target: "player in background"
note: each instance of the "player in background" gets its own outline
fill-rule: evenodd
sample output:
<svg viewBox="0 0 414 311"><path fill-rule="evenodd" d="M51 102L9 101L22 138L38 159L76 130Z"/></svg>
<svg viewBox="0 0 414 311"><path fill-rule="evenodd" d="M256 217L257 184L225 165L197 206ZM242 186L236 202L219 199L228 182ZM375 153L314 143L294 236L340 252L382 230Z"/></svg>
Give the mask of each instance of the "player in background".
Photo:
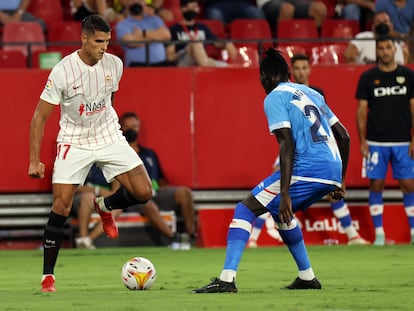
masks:
<svg viewBox="0 0 414 311"><path fill-rule="evenodd" d="M236 283L236 276L239 264L251 231L252 225L256 218L266 212L270 212L278 226L279 233L287 246L298 268L298 278L282 289L321 289L321 284L313 272L301 231L294 217L296 211L304 210L330 192L336 200L342 198L344 194L342 186L348 164L350 139L347 131L326 104L323 97L319 93L304 85L289 82L290 74L288 65L280 53L272 48L268 48L260 64L260 81L267 95L264 101L264 108L269 130L276 138L280 147L280 169L264 179L249 193L245 199L237 204L228 230L226 256L221 274L205 286L193 290L192 293L206 293L237 292Z"/></svg>
<svg viewBox="0 0 414 311"><path fill-rule="evenodd" d="M344 199L338 200L334 200L328 195L327 197L333 212L340 222L348 238L348 245L368 245L370 243L361 237L356 229L353 225L349 209ZM311 73L311 69L309 57L304 54L295 54L291 59L291 68L294 81L297 83L306 85L315 90L325 97L324 91L320 88L309 84L309 77ZM255 222L252 231L251 236L248 243L248 247L254 248L257 247L257 241L264 224L266 223L267 232L273 233L271 229L270 219L265 215L258 218ZM279 159L277 156L273 169L278 171L279 167ZM272 237L278 240L277 235L272 234Z"/></svg>
<svg viewBox="0 0 414 311"><path fill-rule="evenodd" d="M359 80L356 93L358 104L356 117L361 151L365 165L366 175L369 179L369 207L375 230L375 237L374 245L384 245L386 241L383 225L383 192L385 185L385 179L389 163L392 167L393 177L398 180L400 188L403 194L403 200L411 234L411 244L414 244L414 139L412 135L414 118L414 74L412 70L397 63L395 59L396 47L393 37L377 37L376 44L377 65L363 72Z"/></svg>
<svg viewBox="0 0 414 311"><path fill-rule="evenodd" d="M100 166L107 181L115 179L127 189L129 193L122 189L107 198L99 197L95 199L95 209L101 216L105 232L110 238L118 237L118 230L111 213L111 206L123 208L135 203L146 202L152 197L152 185L142 161L128 144L121 132L117 114L113 107L114 94L118 89L123 70L122 61L116 56L106 53L111 36L111 29L107 21L98 15L92 15L83 19L80 38L82 43L81 48L64 58L52 69L33 116L30 127L30 160L28 174L34 178L44 178L45 166L40 160L42 138L45 124L55 107L60 105L60 128L57 139L57 152L54 165L52 180L53 203L47 224L45 228L43 246L44 251L43 274L41 282L41 292L56 292L55 284L54 269L63 237L63 228L71 209L74 194L78 186L83 183L91 167L95 162Z"/></svg>

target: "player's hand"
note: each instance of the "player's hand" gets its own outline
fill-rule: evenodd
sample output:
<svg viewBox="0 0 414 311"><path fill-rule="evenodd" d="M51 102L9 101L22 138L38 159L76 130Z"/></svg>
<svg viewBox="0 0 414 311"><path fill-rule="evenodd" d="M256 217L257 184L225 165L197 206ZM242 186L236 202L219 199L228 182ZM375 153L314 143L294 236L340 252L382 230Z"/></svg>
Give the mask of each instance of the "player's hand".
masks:
<svg viewBox="0 0 414 311"><path fill-rule="evenodd" d="M334 200L340 200L344 198L345 196L345 190L341 188L337 187L335 190L330 193L329 193L328 197Z"/></svg>
<svg viewBox="0 0 414 311"><path fill-rule="evenodd" d="M292 204L291 199L289 195L281 195L280 199L279 212L279 219L281 223L285 223L288 225L290 225L293 215Z"/></svg>
<svg viewBox="0 0 414 311"><path fill-rule="evenodd" d="M41 162L30 162L29 166L29 170L28 173L30 177L35 178L42 178L44 177L45 169L45 165Z"/></svg>

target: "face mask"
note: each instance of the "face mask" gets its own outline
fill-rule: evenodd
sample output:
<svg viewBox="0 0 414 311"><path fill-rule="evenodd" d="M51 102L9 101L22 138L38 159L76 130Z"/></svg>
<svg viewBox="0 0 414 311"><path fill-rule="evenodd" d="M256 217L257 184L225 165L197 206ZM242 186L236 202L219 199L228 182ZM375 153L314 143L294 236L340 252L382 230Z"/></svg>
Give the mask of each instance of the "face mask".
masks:
<svg viewBox="0 0 414 311"><path fill-rule="evenodd" d="M390 29L388 25L384 23L379 23L381 24L376 25L374 29L375 34L378 36L385 36L389 34Z"/></svg>
<svg viewBox="0 0 414 311"><path fill-rule="evenodd" d="M185 20L190 21L194 20L194 18L199 14L195 11L191 10L187 11L186 11L182 13Z"/></svg>
<svg viewBox="0 0 414 311"><path fill-rule="evenodd" d="M139 15L141 14L143 10L143 6L142 5L138 3L136 3L132 4L129 8L130 14L133 15Z"/></svg>
<svg viewBox="0 0 414 311"><path fill-rule="evenodd" d="M138 136L138 135L137 131L133 130L134 129L131 129L124 131L123 134L125 137L128 143L135 142L137 140Z"/></svg>

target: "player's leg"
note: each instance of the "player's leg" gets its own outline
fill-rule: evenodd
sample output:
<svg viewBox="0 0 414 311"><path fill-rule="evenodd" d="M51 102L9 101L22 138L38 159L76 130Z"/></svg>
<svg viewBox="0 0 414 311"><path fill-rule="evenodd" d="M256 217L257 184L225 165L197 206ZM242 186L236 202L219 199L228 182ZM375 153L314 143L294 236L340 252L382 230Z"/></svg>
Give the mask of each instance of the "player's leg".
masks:
<svg viewBox="0 0 414 311"><path fill-rule="evenodd" d="M130 147L126 141L119 141L101 149L95 161L100 164L103 174L108 182L112 182L114 178L122 185L116 192L106 198L98 197L95 200L95 210L101 217L104 230L108 237L115 238L118 236L118 231L117 226L111 215L112 209L124 209L130 206L142 203L146 203L152 196L152 184L142 161L134 150Z"/></svg>
<svg viewBox="0 0 414 311"><path fill-rule="evenodd" d="M89 238L92 244L92 246L94 246L93 243L96 239L104 233L104 230L103 225L101 221L99 221L94 227L89 234ZM122 214L123 210L119 209L114 209L116 210L111 211L112 217L114 220L115 221L118 219L121 214Z"/></svg>
<svg viewBox="0 0 414 311"><path fill-rule="evenodd" d="M66 144L58 144L57 155L55 159L52 180L53 203L49 218L45 228L43 241L44 255L42 284L41 291L48 292L52 292L56 290L54 284L54 270L60 247L62 241L64 236L64 225L71 210L75 191L78 185L84 181L92 164L91 155L91 151L77 148Z"/></svg>
<svg viewBox="0 0 414 311"><path fill-rule="evenodd" d="M278 226L280 235L288 248L298 268L298 276L292 283L282 289L321 289L321 284L314 274L303 238L302 231L295 220L294 218L289 226L284 223L280 223L279 218L279 204L280 198L278 197L268 205L270 211ZM292 181L289 192L291 198L293 211L296 212L300 210L304 210L316 202L335 189L336 186L314 182L296 181Z"/></svg>
<svg viewBox="0 0 414 311"><path fill-rule="evenodd" d="M333 212L337 219L340 221L341 225L345 232L348 238L348 245L366 245L370 243L361 237L356 229L352 224L352 220L349 209L346 203L343 199L341 200L334 200L329 197L330 204Z"/></svg>
<svg viewBox="0 0 414 311"><path fill-rule="evenodd" d="M383 200L384 180L386 175L391 153L391 148L389 147L380 146L369 144L369 157L366 161L366 172L369 179L369 208L375 231L375 238L374 245L380 246L385 244L385 234L383 226L383 215L384 205Z"/></svg>
<svg viewBox="0 0 414 311"><path fill-rule="evenodd" d="M61 244L64 237L64 225L70 212L72 205L73 196L76 189L76 185L62 184L52 184L53 194L53 203L49 218L44 231L43 243L44 253L42 284L41 291L46 292L53 292L56 290L54 284L54 270Z"/></svg>
<svg viewBox="0 0 414 311"><path fill-rule="evenodd" d="M95 247L92 242L89 235L89 224L93 210L94 204L95 195L90 192L82 192L76 194L74 199L73 208L77 210L77 214L79 233L79 237L75 240L77 248L81 248L94 249Z"/></svg>
<svg viewBox="0 0 414 311"><path fill-rule="evenodd" d="M411 240L411 244L414 244L414 159L411 158L409 154L408 146L397 146L392 148L393 152L392 162L393 178L398 179L400 187L403 193L403 199L405 211L407 216L410 229Z"/></svg>
<svg viewBox="0 0 414 311"><path fill-rule="evenodd" d="M257 248L257 241L263 228L267 218L269 215L269 213L264 213L266 214L261 215L254 220L253 226L248 242L247 247L252 248Z"/></svg>

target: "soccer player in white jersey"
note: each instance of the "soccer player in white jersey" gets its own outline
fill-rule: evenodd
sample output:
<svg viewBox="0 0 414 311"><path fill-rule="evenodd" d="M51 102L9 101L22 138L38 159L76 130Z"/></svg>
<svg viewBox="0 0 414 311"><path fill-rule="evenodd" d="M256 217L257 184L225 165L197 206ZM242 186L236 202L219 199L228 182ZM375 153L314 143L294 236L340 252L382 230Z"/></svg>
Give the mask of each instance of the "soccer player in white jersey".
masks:
<svg viewBox="0 0 414 311"><path fill-rule="evenodd" d="M81 48L63 59L52 69L33 115L30 128L30 161L28 173L33 178L44 178L45 166L40 160L40 150L44 127L47 119L56 106L60 105L61 115L59 124L60 130L57 139L57 149L52 178L53 204L44 234L44 252L43 275L41 283L41 292L55 292L54 269L63 236L63 227L72 206L73 197L78 185L83 184L89 170L94 163L101 167L105 177L109 182L116 178L128 191L121 190L106 198L98 197L95 201L95 209L101 216L105 232L111 238L118 237L118 230L110 212L112 206L127 207L133 204L147 202L152 196L152 185L142 161L126 141L120 130L117 114L113 107L114 94L118 89L123 70L122 61L116 56L106 53L111 36L109 24L101 16L93 15L82 20Z"/></svg>
<svg viewBox="0 0 414 311"><path fill-rule="evenodd" d="M298 269L298 278L282 289L321 289L321 284L313 272L300 228L294 218L294 213L307 208L329 193L337 200L344 196L342 185L348 163L350 139L347 131L327 105L322 95L307 86L289 82L290 73L287 63L279 52L269 47L260 65L260 80L267 95L264 101L264 110L267 118L269 131L275 135L280 147L280 170L276 171L259 183L244 200L236 205L233 218L228 230L226 256L221 274L205 286L193 290L192 293L206 293L237 292L235 280L238 267L252 228L252 224L257 217L266 212L270 212L278 226L279 233L295 261Z"/></svg>

